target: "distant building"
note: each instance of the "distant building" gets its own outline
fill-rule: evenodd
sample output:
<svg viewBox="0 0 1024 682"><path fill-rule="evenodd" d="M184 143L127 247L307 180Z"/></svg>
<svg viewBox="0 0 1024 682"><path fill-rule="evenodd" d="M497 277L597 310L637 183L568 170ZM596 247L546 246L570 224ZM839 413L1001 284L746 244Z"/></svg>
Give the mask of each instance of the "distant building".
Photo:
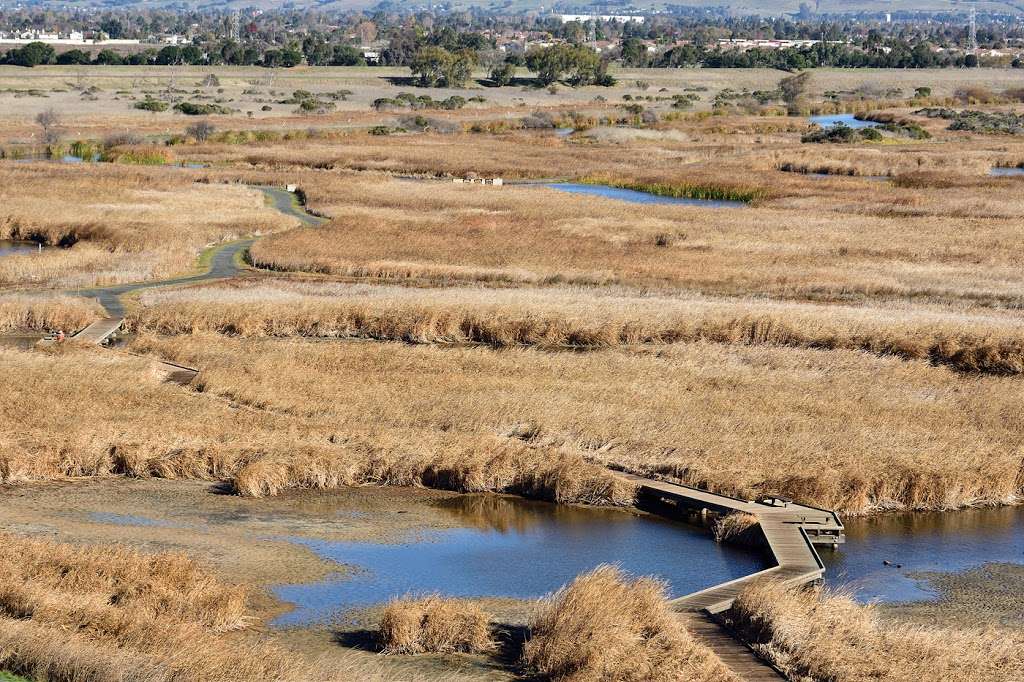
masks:
<svg viewBox="0 0 1024 682"><path fill-rule="evenodd" d="M621 23L627 23L632 22L641 24L645 22L645 17L636 15L594 15L586 14L582 15L570 14L562 14L561 19L562 23L579 22L587 22L597 20L604 22L608 22L615 21Z"/></svg>
<svg viewBox="0 0 1024 682"><path fill-rule="evenodd" d="M52 45L74 45L78 46L105 45L136 45L141 43L139 39L98 39L91 36L86 36L83 32L73 31L66 33L39 31L23 31L21 32L0 33L0 43L22 45L34 42L40 42Z"/></svg>

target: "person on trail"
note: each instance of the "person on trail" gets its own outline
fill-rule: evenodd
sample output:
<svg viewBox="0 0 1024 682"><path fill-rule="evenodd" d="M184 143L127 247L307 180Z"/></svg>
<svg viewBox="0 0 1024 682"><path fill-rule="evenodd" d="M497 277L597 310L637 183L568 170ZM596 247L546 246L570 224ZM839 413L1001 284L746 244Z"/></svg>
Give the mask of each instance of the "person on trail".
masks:
<svg viewBox="0 0 1024 682"><path fill-rule="evenodd" d="M58 343L62 343L65 339L65 335L63 330L58 330L56 336L56 340Z"/></svg>

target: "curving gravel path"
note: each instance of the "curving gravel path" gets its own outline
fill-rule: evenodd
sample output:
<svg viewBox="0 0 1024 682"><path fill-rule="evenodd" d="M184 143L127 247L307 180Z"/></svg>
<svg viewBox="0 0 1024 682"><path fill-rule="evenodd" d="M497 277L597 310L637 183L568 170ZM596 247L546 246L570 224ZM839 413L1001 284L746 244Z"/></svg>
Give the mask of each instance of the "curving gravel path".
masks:
<svg viewBox="0 0 1024 682"><path fill-rule="evenodd" d="M75 290L67 293L96 299L104 309L110 318L124 318L125 310L121 298L124 294L147 289L235 277L240 271L239 258L255 241L254 237L224 244L215 248L210 268L204 273L164 280L125 284L86 289ZM324 223L326 219L308 213L299 205L295 194L279 188L262 186L258 187L271 202L274 208L280 212L296 218L305 225L314 226Z"/></svg>

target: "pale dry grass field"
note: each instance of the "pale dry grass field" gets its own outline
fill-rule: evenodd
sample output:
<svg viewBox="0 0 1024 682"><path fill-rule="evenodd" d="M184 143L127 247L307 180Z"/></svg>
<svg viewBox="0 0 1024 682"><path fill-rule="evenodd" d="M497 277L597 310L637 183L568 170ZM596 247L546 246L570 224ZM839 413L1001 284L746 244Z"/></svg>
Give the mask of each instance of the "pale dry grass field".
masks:
<svg viewBox="0 0 1024 682"><path fill-rule="evenodd" d="M512 492L554 501L629 504L635 488L573 450L538 444L481 429L471 433L416 424L414 419L398 429L365 413L337 424L331 411L337 396L331 395L320 409L309 412L283 409L242 393L233 398L200 383L193 392L165 383L150 359L69 345L53 348L48 354L0 349L0 367L6 380L0 388L0 482L11 484L78 476L128 475L229 481L238 493L251 496L275 494L289 488L333 488L359 484L424 485L454 490ZM137 351L158 350L156 339L138 342ZM296 378L302 383L318 381L314 374Z"/></svg>
<svg viewBox="0 0 1024 682"><path fill-rule="evenodd" d="M0 238L26 239L69 247L45 249L41 252L0 258L0 287L51 286L71 288L164 278L193 269L198 255L207 245L294 226L295 221L265 206L263 196L257 189L236 186L197 184L188 172L174 169L133 168L113 164L65 165L50 163L26 164L0 161Z"/></svg>
<svg viewBox="0 0 1024 682"><path fill-rule="evenodd" d="M765 187L777 180L776 197L751 208L717 209L701 207L638 205L535 187L508 186L499 188L410 182L379 177L330 176L306 192L313 207L335 218L325 227L300 229L263 239L250 250L253 264L270 269L311 272L336 277L429 283L482 282L504 285L555 284L618 285L719 294L839 301L906 299L1018 307L1024 300L1020 250L1024 210L1018 179L978 178L970 190L910 187L854 178L823 181L773 170L749 174L752 186ZM724 170L700 176L706 184Z"/></svg>
<svg viewBox="0 0 1024 682"><path fill-rule="evenodd" d="M898 682L944 682L948 680L984 680L988 682L1012 682L1024 678L1024 643L1019 632L1002 629L974 627L946 627L937 623L926 625L908 624L881 618L877 606L861 605L846 595L816 591L792 591L771 582L748 587L726 616L760 654L768 658L791 678L816 682L864 682L882 679Z"/></svg>

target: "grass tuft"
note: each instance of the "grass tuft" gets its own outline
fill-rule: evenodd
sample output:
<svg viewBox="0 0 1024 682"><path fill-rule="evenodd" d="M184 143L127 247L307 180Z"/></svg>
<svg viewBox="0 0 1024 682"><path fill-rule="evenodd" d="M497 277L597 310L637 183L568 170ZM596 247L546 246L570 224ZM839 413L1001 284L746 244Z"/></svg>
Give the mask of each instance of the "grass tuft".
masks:
<svg viewBox="0 0 1024 682"><path fill-rule="evenodd" d="M490 629L490 615L470 601L433 595L425 597L392 599L385 607L379 628L379 640L385 654L449 653L481 653L493 650L495 646Z"/></svg>

